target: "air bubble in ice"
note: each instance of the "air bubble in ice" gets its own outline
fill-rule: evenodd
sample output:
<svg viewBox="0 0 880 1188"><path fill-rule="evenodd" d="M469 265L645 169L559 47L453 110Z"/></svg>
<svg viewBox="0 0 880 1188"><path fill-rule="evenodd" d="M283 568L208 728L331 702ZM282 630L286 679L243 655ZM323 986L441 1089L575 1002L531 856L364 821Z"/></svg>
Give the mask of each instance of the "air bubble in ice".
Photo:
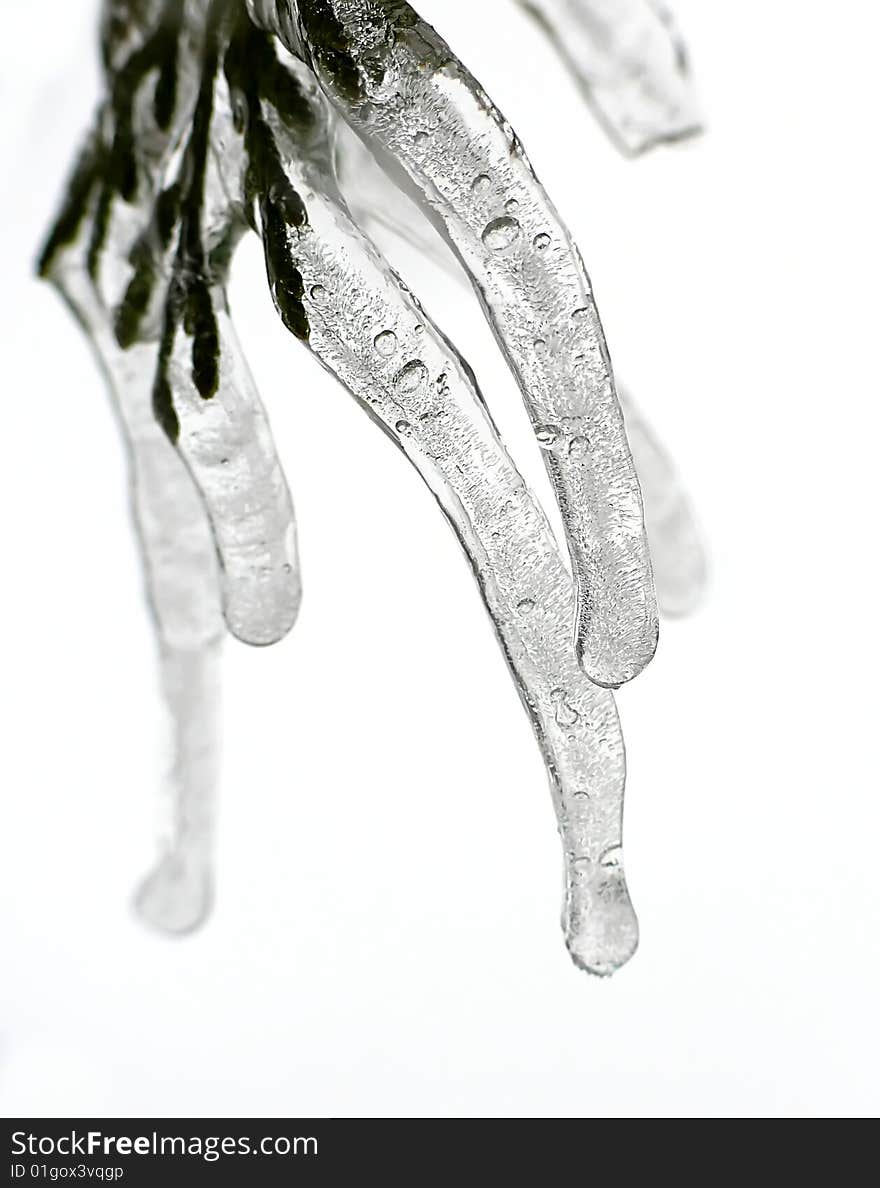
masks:
<svg viewBox="0 0 880 1188"><path fill-rule="evenodd" d="M558 427L553 425L542 425L535 428L535 433L537 440L541 446L548 449L553 447L558 441L561 435Z"/></svg>
<svg viewBox="0 0 880 1188"><path fill-rule="evenodd" d="M398 342L396 334L391 330L386 330L379 333L374 339L374 347L378 354L384 358L389 358L394 354L397 348Z"/></svg>
<svg viewBox="0 0 880 1188"><path fill-rule="evenodd" d="M499 251L506 249L514 243L520 234L521 228L519 222L512 218L505 216L493 220L487 224L482 233L482 240L490 250Z"/></svg>
<svg viewBox="0 0 880 1188"><path fill-rule="evenodd" d="M565 727L571 727L577 724L579 720L579 714L568 702L565 690L557 688L551 692L550 697L555 707L555 718L558 725Z"/></svg>
<svg viewBox="0 0 880 1188"><path fill-rule="evenodd" d="M428 372L424 363L420 360L411 360L397 374L394 381L398 389L404 393L411 393L421 386L427 379Z"/></svg>

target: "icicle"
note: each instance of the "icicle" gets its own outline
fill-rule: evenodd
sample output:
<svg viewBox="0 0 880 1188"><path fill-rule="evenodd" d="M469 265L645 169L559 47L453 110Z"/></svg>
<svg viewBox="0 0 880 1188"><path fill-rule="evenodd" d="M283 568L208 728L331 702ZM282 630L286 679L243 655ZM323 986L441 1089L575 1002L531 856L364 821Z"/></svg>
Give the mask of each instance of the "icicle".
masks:
<svg viewBox="0 0 880 1188"><path fill-rule="evenodd" d="M165 834L158 864L139 888L135 902L140 917L160 930L175 934L187 933L198 927L208 915L213 897L213 867L215 792L219 774L217 741L219 734L220 647L218 641L198 651L163 647L161 656L163 689L174 733L174 761L170 775Z"/></svg>
<svg viewBox="0 0 880 1188"><path fill-rule="evenodd" d="M553 789L566 864L565 934L575 962L594 973L608 974L629 958L637 945L637 923L627 893L621 858L621 821L625 768L623 741L612 695L591 682L579 668L570 637L575 595L546 519L501 443L469 368L350 218L332 177L329 148L320 153L321 113L297 132L278 114L263 69L250 81L230 75L231 82L249 90L247 143L278 176L262 178L260 213L270 284L282 319L359 400L407 455L435 495L465 549L537 737Z"/></svg>
<svg viewBox="0 0 880 1188"><path fill-rule="evenodd" d="M668 9L656 0L516 0L540 23L610 135L624 152L638 154L659 143L678 140L701 131L701 118L693 87L686 49Z"/></svg>
<svg viewBox="0 0 880 1188"><path fill-rule="evenodd" d="M262 235L270 288L283 322L337 376L407 455L436 497L463 545L537 738L551 783L565 858L564 930L575 963L606 975L630 958L639 936L622 869L623 744L613 696L603 687L631 678L650 658L656 639L656 610L639 493L597 313L580 259L507 124L441 40L398 0L106 0L102 45L109 95L42 256L41 268L76 311L106 371L131 448L136 513L159 636L162 684L175 738L166 834L160 859L136 898L141 915L168 932L186 932L202 921L211 901L220 645L223 620L247 642L270 643L290 628L300 600L293 510L263 412L233 332L225 289L230 259L248 222ZM346 120L427 211L466 267L519 381L560 502L576 575L572 583L544 515L500 441L470 369L352 219L336 185L330 140L331 118L307 65L287 56L247 13L309 61ZM682 608L701 578L690 515L670 465L636 413L629 411L634 437L646 458L660 539L677 561L668 596ZM364 178L358 211L379 222L381 199ZM627 74L629 57L612 37L615 67ZM397 234L410 234L409 216L396 221Z"/></svg>
<svg viewBox="0 0 880 1188"><path fill-rule="evenodd" d="M119 414L131 460L135 516L143 554L149 600L156 621L163 692L171 719L174 751L164 856L138 896L139 911L156 926L182 932L200 923L209 902L211 838L218 748L217 707L218 666L222 629L216 544L203 502L184 463L157 423L153 411L153 381L158 354L158 314L166 287L153 250L169 208L168 191L157 198L161 178L191 113L198 76L178 45L179 4L158 2L141 7L142 22L114 20L111 4L105 11L103 49L110 96L80 157L61 210L42 253L40 268L75 312L101 364ZM136 102L137 89L154 85L152 108ZM148 135L143 136L136 119L149 119ZM167 72L168 61L178 66L171 86Z"/></svg>
<svg viewBox="0 0 880 1188"><path fill-rule="evenodd" d="M618 393L644 504L646 526L660 612L673 618L687 614L700 603L705 589L707 565L702 541L688 496L670 456L626 387L618 384ZM333 129L339 180L348 206L358 226L380 233L389 231L458 280L465 276L457 261L414 204L387 178L362 141L337 119Z"/></svg>
<svg viewBox="0 0 880 1188"><path fill-rule="evenodd" d="M70 184L68 198L44 251L43 272L53 274L59 257L78 244L86 244L85 266L95 288L95 299L114 313L115 334L121 348L160 336L170 262L176 252L181 221L185 219L190 239L184 246L183 272L193 280L186 320L198 329L190 372L198 385L199 401L190 404L186 432L179 445L206 504L221 557L224 611L231 631L246 642L265 645L284 636L296 618L301 594L293 508L262 408L231 330L220 360L216 320L228 321L223 283L238 227L218 194L206 214L212 225L204 227L200 185L207 167L205 133L210 117L210 76L206 103L202 56L217 50L202 43L207 9L219 14L228 7L201 0L155 0L138 8L138 20L128 10L106 9L103 46L110 97L100 117L100 126ZM166 393L168 376L163 366L156 402L162 424L173 441L180 425ZM202 152L187 151L182 164L172 156L190 124ZM172 163L189 170L189 175L161 188ZM212 405L213 385L219 372L225 380ZM171 344L162 343L161 357L165 362ZM203 234L212 252L204 256ZM193 387L181 373L182 388ZM207 108L201 125L196 117Z"/></svg>
<svg viewBox="0 0 880 1188"><path fill-rule="evenodd" d="M152 410L152 376L155 369L155 345L137 347L123 359L126 372L114 386L124 396L129 432L134 452L134 498L137 521L148 564L148 588L159 631L161 684L170 719L173 754L165 800L165 819L160 860L137 894L136 903L140 916L158 928L175 933L188 931L201 924L210 907L216 787L218 779L220 726L219 719L220 658L223 629L216 548L202 501L182 460L155 421Z"/></svg>
<svg viewBox="0 0 880 1188"><path fill-rule="evenodd" d="M170 801L169 824L163 846L164 856L137 899L138 910L151 924L169 931L185 931L199 924L207 909L210 881L210 860L219 732L215 709L220 645L223 633L216 548L204 507L186 467L155 421L152 409L152 380L157 352L156 344L139 344L125 352L116 344L111 317L97 298L83 261L71 248L58 262L51 279L79 317L102 365L125 433L131 460L135 518L143 555L148 596L156 624L162 686L172 725L173 767L167 794ZM185 673L189 696L180 688ZM188 872L184 886L178 872Z"/></svg>
<svg viewBox="0 0 880 1188"><path fill-rule="evenodd" d="M223 565L225 618L232 633L248 644L273 644L290 630L298 613L301 597L295 521L286 481L275 451L267 419L233 329L225 289L231 256L245 226L241 212L229 199L219 180L217 158L236 137L233 113L214 104L215 76L221 54L220 31L228 6L215 3L210 6L201 83L169 217L171 227L157 271L170 274L154 399L157 417L184 457L207 505Z"/></svg>
<svg viewBox="0 0 880 1188"><path fill-rule="evenodd" d="M587 275L576 248L534 174L512 129L441 39L408 5L384 0L289 0L262 14L292 51L301 40L319 81L347 121L417 194L450 240L470 274L520 386L560 504L576 577L577 597L576 634L578 654L588 675L599 684L614 687L634 677L652 657L657 643L657 613L639 489L614 388L609 358Z"/></svg>

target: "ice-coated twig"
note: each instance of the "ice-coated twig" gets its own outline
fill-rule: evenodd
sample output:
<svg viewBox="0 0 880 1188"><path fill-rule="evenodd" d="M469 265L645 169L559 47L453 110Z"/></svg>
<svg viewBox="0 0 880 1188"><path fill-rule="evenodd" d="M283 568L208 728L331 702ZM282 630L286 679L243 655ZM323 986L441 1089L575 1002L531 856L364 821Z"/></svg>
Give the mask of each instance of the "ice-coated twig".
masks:
<svg viewBox="0 0 880 1188"><path fill-rule="evenodd" d="M590 681L579 667L570 635L575 602L572 584L545 517L501 443L469 367L351 219L333 178L326 120L306 68L292 61L280 64L269 39L245 26L227 54L227 73L237 104L246 113L244 134L249 157L246 196L263 239L270 286L282 320L344 384L412 462L437 499L466 552L539 743L550 778L565 855L566 887L563 925L574 962L597 974L609 974L631 956L637 944L637 924L624 881L621 841L625 756L613 695ZM260 62L257 70L242 70L245 61Z"/></svg>
<svg viewBox="0 0 880 1188"><path fill-rule="evenodd" d="M624 414L627 434L641 488L658 605L662 614L674 617L685 615L698 605L704 593L707 567L704 548L688 494L669 454L626 387L618 384L618 394ZM399 189L392 184L360 139L337 119L334 123L337 170L340 186L357 225L367 230L390 231L456 279L464 279L463 271L445 243L437 236L416 205Z"/></svg>
<svg viewBox="0 0 880 1188"><path fill-rule="evenodd" d="M128 320L127 308L139 301L141 287L150 284L150 274L169 275L153 404L157 417L186 461L208 507L223 567L225 619L232 633L248 644L265 645L281 639L295 622L301 599L295 520L287 484L274 447L268 423L230 319L226 291L229 262L245 225L218 181L216 157L234 137L232 113L218 111L213 100L222 33L231 9L226 0L213 0L207 7L197 98L176 181L168 189L167 227L158 258L146 263L146 275L136 269L118 317L118 325Z"/></svg>
<svg viewBox="0 0 880 1188"><path fill-rule="evenodd" d="M89 213L86 262L99 301L114 314L117 341L122 348L160 335L169 260L176 248L180 221L189 229L187 248L198 247L202 228L201 185L205 177L192 169L200 154L191 150L204 126L189 126L204 109L203 57L211 48L202 41L209 13L229 7L200 0L147 0L141 5L108 6L104 26L109 98L102 112L101 126L70 185L68 198L44 251L43 272L51 272L58 251L81 241ZM192 404L184 435L178 444L206 504L221 560L224 614L232 632L247 643L263 644L282 638L295 619L301 597L293 508L262 408L234 338L225 343L230 363L217 369L215 304L225 311L223 285L232 239L211 244L217 254L202 259L196 250L182 253L189 280L187 314L199 332L190 371L198 385L201 409ZM174 441L178 425L159 401L166 430ZM174 154L187 130L189 147L182 163ZM166 185L166 173L182 166L190 172ZM210 386L219 370L227 380L218 392ZM218 467L228 471L219 482Z"/></svg>
<svg viewBox="0 0 880 1188"><path fill-rule="evenodd" d="M197 926L206 914L211 892L211 857L219 729L217 719L217 671L223 631L216 549L205 507L184 464L154 419L151 395L159 345L150 339L148 319L124 348L118 341L112 307L126 276L126 262L150 224L158 179L185 119L188 97L183 87L156 103L158 131L149 154L135 153L131 83L159 52L176 43L178 31L170 10L158 3L143 6L144 27L133 29L113 20L113 5L106 5L102 44L111 97L83 151L64 204L42 253L41 268L78 317L104 371L124 432L131 463L133 504L145 569L147 593L157 630L161 683L170 720L173 758L166 791L166 822L159 861L138 892L135 903L143 919L168 932L185 932Z"/></svg>
<svg viewBox="0 0 880 1188"><path fill-rule="evenodd" d="M158 262L175 191L158 194L164 172L193 110L198 81L192 32L181 38L182 6L174 0L146 0L134 14L129 5L105 5L102 46L109 95L77 164L65 201L43 249L39 268L67 301L83 327L105 373L128 442L136 518L159 645L162 685L171 720L174 751L163 858L138 895L139 911L158 927L177 932L195 927L205 915L210 896L210 856L217 757L218 664L222 629L216 544L204 504L183 461L160 428L153 413L153 383L159 350L158 335L166 285ZM236 550L227 547L223 559L229 571L236 573ZM203 4L192 3L185 10L193 28ZM247 590L255 583L239 562L239 584ZM239 456L233 437L229 454ZM293 516L288 499L285 520Z"/></svg>
<svg viewBox="0 0 880 1188"><path fill-rule="evenodd" d="M662 142L678 141L702 131L702 122L685 47L669 9L657 0L516 0L544 30L612 139L625 153L638 154Z"/></svg>
<svg viewBox="0 0 880 1188"><path fill-rule="evenodd" d="M517 378L560 505L576 579L575 631L578 655L588 675L600 685L617 686L635 676L652 657L657 643L658 619L639 488L614 387L611 366L590 283L575 245L536 177L512 129L442 39L400 0L250 0L251 11L295 53L304 53L323 88L351 126L423 205L454 247L472 279L501 346Z"/></svg>
<svg viewBox="0 0 880 1188"><path fill-rule="evenodd" d="M40 263L80 317L107 373L131 447L136 511L159 636L163 688L175 738L166 838L160 861L137 895L140 913L167 931L184 932L201 922L210 903L219 651L223 620L247 642L271 643L290 627L299 604L293 511L263 413L231 325L225 291L230 259L248 223L261 235L273 300L284 323L352 393L408 457L435 495L463 545L538 740L550 779L565 858L564 935L577 965L607 975L632 956L639 935L623 872L621 839L625 760L614 700L607 688L633 676L650 658L656 638L656 613L640 498L602 334L583 265L507 124L437 35L397 0L105 0L102 43L109 94ZM362 177L353 219L337 187L332 140L344 126L353 130L429 214L474 283L521 386L560 502L575 571L572 582L545 517L500 440L470 369L357 225L362 216L419 242L425 229L412 233ZM677 491L659 520L670 549L688 549L688 509ZM629 414L661 494L673 485L669 464L636 414ZM694 566L672 584L679 603ZM328 93L345 123L332 116L321 92Z"/></svg>

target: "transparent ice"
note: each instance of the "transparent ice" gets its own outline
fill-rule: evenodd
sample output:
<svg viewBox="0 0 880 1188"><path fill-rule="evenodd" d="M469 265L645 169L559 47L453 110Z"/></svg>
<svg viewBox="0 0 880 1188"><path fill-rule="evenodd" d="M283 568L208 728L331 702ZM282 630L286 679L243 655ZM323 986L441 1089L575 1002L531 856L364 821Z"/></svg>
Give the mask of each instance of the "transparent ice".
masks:
<svg viewBox="0 0 880 1188"><path fill-rule="evenodd" d="M590 284L576 248L537 179L514 132L445 43L406 3L384 0L107 0L101 28L106 94L41 257L41 268L78 316L105 372L130 449L135 508L175 745L163 850L136 897L141 915L166 932L185 932L200 924L210 906L220 652L224 626L245 643L268 644L282 638L296 619L301 591L293 507L263 409L232 327L225 288L234 248L249 228L261 235L272 296L283 323L343 384L407 456L434 494L465 551L537 739L550 779L565 858L564 933L573 960L591 973L609 974L633 955L638 934L621 860L624 745L611 691L645 667L657 643L657 612L645 524L657 545L655 563L663 607L680 614L698 597L704 577L702 552L688 504L667 456L629 401L626 418L645 485L646 514ZM425 214L444 237L476 290L523 395L562 512L573 578L538 503L499 438L472 371L368 236L379 222L417 243L426 240ZM682 112L693 110L675 36L650 5L582 3L533 5L557 42L573 20L591 47L580 59L597 106L624 143L637 124L645 143L681 135Z"/></svg>
<svg viewBox="0 0 880 1188"><path fill-rule="evenodd" d="M701 131L702 119L693 88L687 52L670 11L658 0L517 0L544 29L607 130L624 153L638 154L659 143L682 139Z"/></svg>

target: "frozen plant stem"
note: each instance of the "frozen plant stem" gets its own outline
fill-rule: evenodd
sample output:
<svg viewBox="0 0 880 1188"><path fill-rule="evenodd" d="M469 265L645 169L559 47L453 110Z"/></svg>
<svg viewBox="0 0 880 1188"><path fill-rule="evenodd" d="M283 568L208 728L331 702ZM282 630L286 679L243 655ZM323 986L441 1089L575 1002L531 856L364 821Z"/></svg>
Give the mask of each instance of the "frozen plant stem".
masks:
<svg viewBox="0 0 880 1188"><path fill-rule="evenodd" d="M621 855L622 801L625 777L624 749L613 696L590 681L578 666L571 640L573 587L547 522L501 442L468 366L353 222L338 191L332 170L328 123L304 67L290 60L285 69L298 81L304 104L296 122L275 106L269 67L256 72L251 82L229 69L236 104L246 107L245 142L252 157L263 153L280 175L251 195L265 246L269 279L281 319L355 396L407 456L433 492L467 554L543 754L551 782L565 858L566 882L564 925L567 945L576 963L596 974L608 974L631 957L637 943L637 922L627 893ZM226 62L255 58L254 32L238 53L233 44ZM331 480L344 482L329 454L326 463Z"/></svg>
<svg viewBox="0 0 880 1188"><path fill-rule="evenodd" d="M159 638L162 683L175 741L165 841L159 863L137 895L140 914L167 931L186 932L202 920L211 900L219 654L223 625L248 643L273 643L291 627L301 599L293 510L262 408L234 333L225 294L229 265L248 226L261 236L271 294L284 324L341 381L407 456L434 494L465 550L537 738L550 780L565 857L564 926L567 945L578 966L607 975L631 957L639 935L623 872L621 839L625 760L612 688L637 674L656 645L657 615L640 495L595 304L578 252L535 177L512 130L442 40L399 0L105 0L102 44L108 93L40 262L80 319L107 374L132 453L135 506ZM347 128L421 206L466 269L521 388L560 506L575 574L571 579L545 517L501 442L470 368L358 226L336 185L333 140ZM659 519L671 552L687 547L687 504L672 498ZM358 212L407 236L407 223L366 184ZM647 432L640 433L657 492L675 491L671 468ZM325 459L329 481L346 482L330 449ZM626 73L627 56L609 56Z"/></svg>
<svg viewBox="0 0 880 1188"><path fill-rule="evenodd" d="M640 492L615 392L611 366L590 283L575 245L534 174L514 131L438 34L400 0L251 0L251 9L293 53L301 52L341 115L424 208L453 247L470 276L498 340L516 376L560 506L576 579L576 651L587 675L597 684L613 688L636 676L653 656L657 644L658 619Z"/></svg>
<svg viewBox="0 0 880 1188"><path fill-rule="evenodd" d="M172 1L144 6L145 25L116 24L110 3L105 12L102 47L110 96L80 157L68 194L44 248L39 267L72 308L92 345L108 381L129 448L135 512L158 639L162 685L171 717L174 750L163 858L138 895L139 911L154 924L171 932L187 931L202 921L210 899L210 857L217 759L216 682L222 627L220 589L227 619L237 634L265 643L287 630L298 604L299 586L292 507L254 392L234 393L213 436L243 486L254 471L269 476L270 497L250 494L250 519L229 508L227 490L214 490L196 449L190 450L189 470L154 416L154 384L167 282L162 258L177 190L162 190L162 180L191 116L196 97L198 47L184 39L178 47L182 6ZM203 5L190 4L186 11L193 24ZM276 563L267 581L265 554ZM167 86L156 86L156 63ZM221 542L222 572L218 567L216 540Z"/></svg>

